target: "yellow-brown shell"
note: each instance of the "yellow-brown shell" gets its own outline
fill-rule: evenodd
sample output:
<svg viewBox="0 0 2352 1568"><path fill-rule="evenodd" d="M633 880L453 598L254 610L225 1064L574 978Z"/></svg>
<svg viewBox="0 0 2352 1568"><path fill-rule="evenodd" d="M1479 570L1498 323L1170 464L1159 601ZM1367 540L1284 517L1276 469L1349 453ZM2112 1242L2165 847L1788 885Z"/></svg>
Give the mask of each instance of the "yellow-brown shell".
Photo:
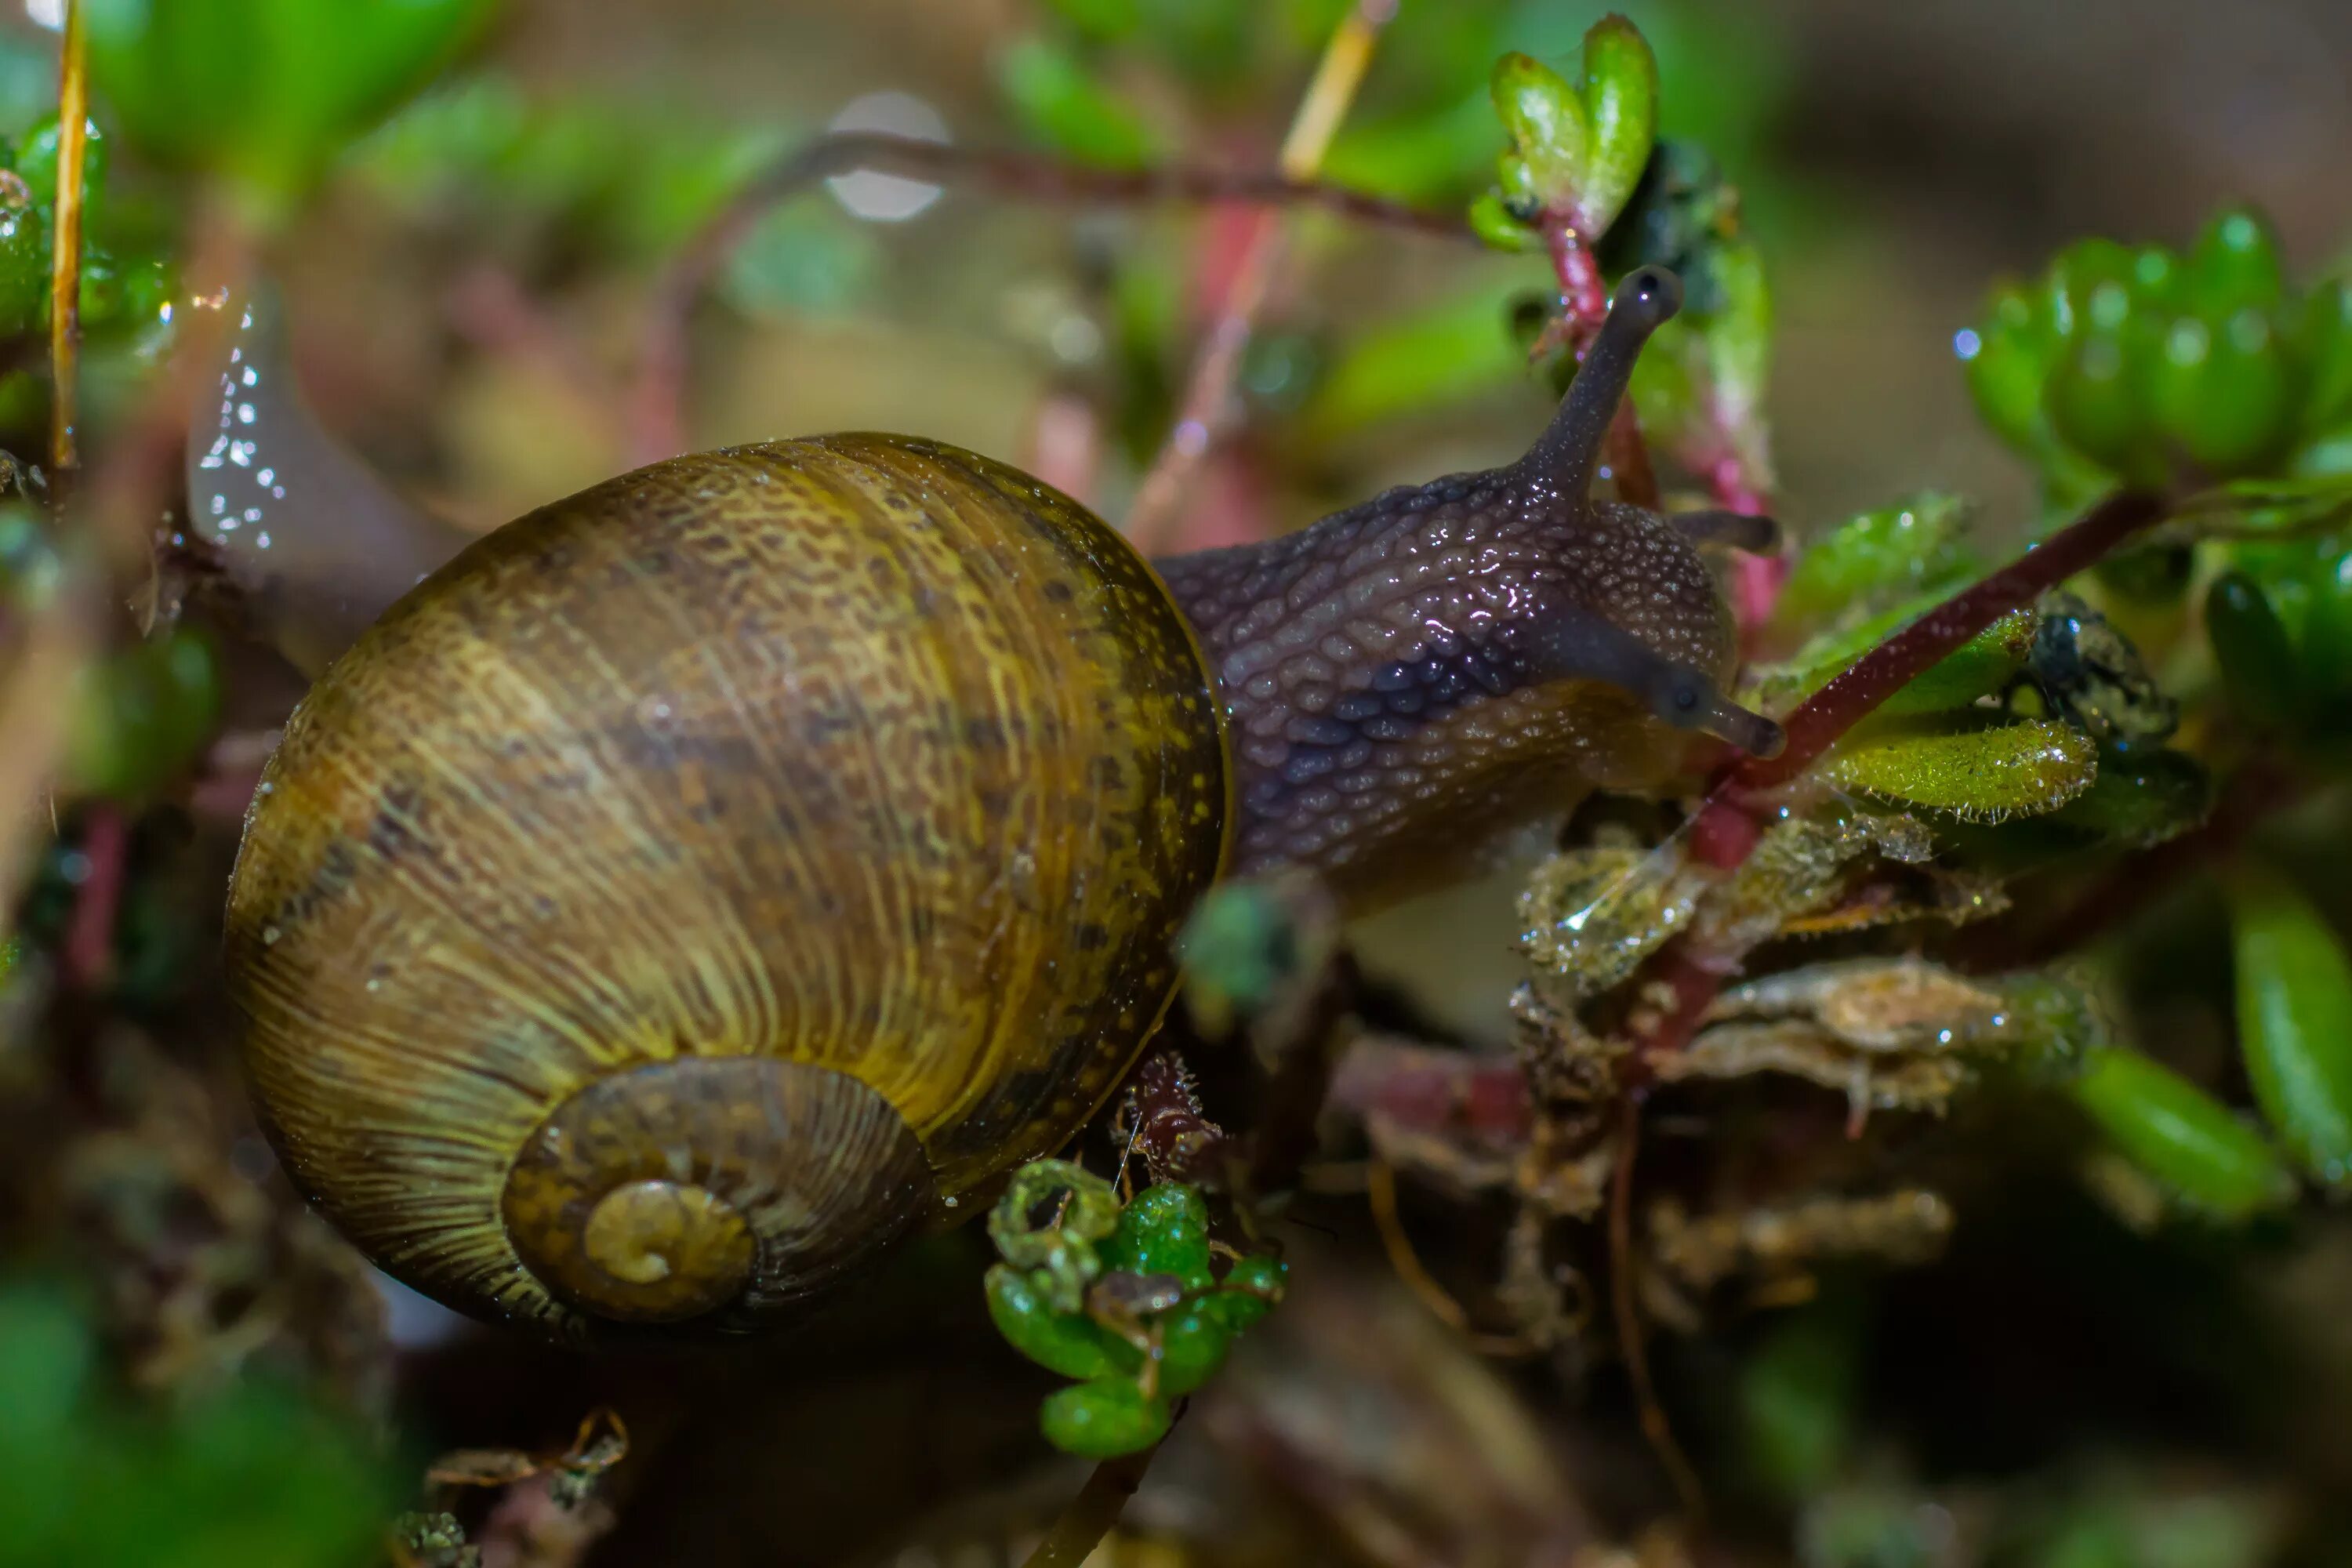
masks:
<svg viewBox="0 0 2352 1568"><path fill-rule="evenodd" d="M259 786L230 890L226 959L259 1106L291 1176L386 1270L450 1304L580 1338L604 1320L743 1328L857 1264L912 1223L983 1201L993 1177L1066 1142L1133 1059L1173 994L1172 938L1226 851L1229 788L1217 702L1190 629L1149 567L1113 531L1065 497L1006 467L933 442L846 435L682 458L619 478L522 518L471 547L386 613L304 699Z"/></svg>

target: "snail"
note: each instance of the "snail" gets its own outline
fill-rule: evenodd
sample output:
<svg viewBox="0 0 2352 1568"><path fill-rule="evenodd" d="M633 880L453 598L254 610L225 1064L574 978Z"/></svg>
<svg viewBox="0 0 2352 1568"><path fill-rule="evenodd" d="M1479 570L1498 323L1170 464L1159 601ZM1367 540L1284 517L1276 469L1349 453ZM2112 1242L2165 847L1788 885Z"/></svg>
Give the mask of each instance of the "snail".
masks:
<svg viewBox="0 0 2352 1568"><path fill-rule="evenodd" d="M1722 695L1736 661L1733 622L1696 542L1770 543L1768 521L1713 511L1670 518L1587 494L1640 345L1679 305L1675 278L1649 268L1629 277L1551 425L1517 463L1390 492L1278 540L1148 563L1108 523L1012 467L933 441L867 433L781 441L669 459L594 486L472 542L377 617L302 699L257 786L230 885L225 962L260 1116L294 1184L382 1268L446 1304L575 1342L749 1331L782 1321L910 1232L976 1212L1013 1166L1061 1146L1097 1110L1157 1026L1178 985L1171 946L1192 905L1218 876L1309 869L1360 910L1441 876L1499 829L1598 788L1653 787L1678 770L1693 729L1768 754L1780 731Z"/></svg>

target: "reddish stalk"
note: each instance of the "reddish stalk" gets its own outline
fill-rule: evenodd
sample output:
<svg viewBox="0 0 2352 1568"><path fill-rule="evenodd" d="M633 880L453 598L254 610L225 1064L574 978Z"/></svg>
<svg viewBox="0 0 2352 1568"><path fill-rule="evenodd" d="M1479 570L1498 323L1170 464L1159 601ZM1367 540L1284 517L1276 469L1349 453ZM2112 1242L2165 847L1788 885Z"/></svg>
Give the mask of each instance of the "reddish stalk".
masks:
<svg viewBox="0 0 2352 1568"><path fill-rule="evenodd" d="M967 180L1020 200L1098 205L1213 204L1317 207L1361 222L1475 244L1475 237L1459 214L1423 209L1279 172L1178 167L1127 173L1089 169L1036 154L949 145L882 132L849 132L827 136L788 155L748 184L671 258L653 284L630 408L637 458L646 462L674 455L686 445L684 408L688 353L688 321L693 303L736 245L769 209L829 177L864 169L936 182Z"/></svg>
<svg viewBox="0 0 2352 1568"><path fill-rule="evenodd" d="M1788 742L1779 756L1745 758L1721 775L1691 823L1692 848L1706 862L1727 873L1741 865L1762 836L1754 801L1758 794L1791 780L1895 692L1992 622L2094 564L2132 535L2167 516L2167 500L2147 491L2114 491L2072 524L1958 594L1872 649L1805 701L1783 721ZM1677 1051L1689 1041L1726 975L1736 972L1743 952L1700 952L1679 941L1665 948L1643 973L1673 986L1675 1005L1642 1032L1647 1054Z"/></svg>
<svg viewBox="0 0 2352 1568"><path fill-rule="evenodd" d="M1234 387L1255 323L1283 256L1284 226L1276 211L1258 211L1239 241L1204 343L1194 362L1175 426L1145 475L1122 531L1147 555L1178 546L1182 498L1192 478L1231 417ZM1285 177L1306 180L1317 171L1360 84L1381 31L1395 13L1397 0L1360 0L1333 32L1279 153L1278 165Z"/></svg>
<svg viewBox="0 0 2352 1568"><path fill-rule="evenodd" d="M1640 1125L1640 1095L1629 1091L1620 1101L1618 1141L1608 1209L1608 1235L1612 1263L1612 1301L1622 1355L1635 1398L1643 1434L1671 1480L1686 1513L1695 1519L1705 1511L1705 1495L1696 1471L1675 1439L1652 1379L1635 1293L1635 1260L1632 1238L1632 1192Z"/></svg>
<svg viewBox="0 0 2352 1568"><path fill-rule="evenodd" d="M2032 547L2014 561L1966 588L1874 647L1811 697L1783 721L1787 745L1775 758L1748 757L1735 766L1706 799L1709 809L1792 779L1895 692L1996 620L2097 563L2133 534L2166 516L2167 500L2157 493L2126 489L2110 493L2073 523Z"/></svg>
<svg viewBox="0 0 2352 1568"><path fill-rule="evenodd" d="M91 988L105 982L111 969L114 930L128 859L129 821L121 807L101 801L88 810L80 850L85 862L61 950L68 979L76 985Z"/></svg>
<svg viewBox="0 0 2352 1568"><path fill-rule="evenodd" d="M1608 313L1608 288L1594 254L1583 242L1577 223L1570 216L1546 214L1540 233L1560 289L1562 316L1539 338L1530 353L1539 356L1564 338L1580 362ZM1654 510L1660 505L1660 490L1630 395L1618 408L1604 442L1603 461L1614 480L1621 500Z"/></svg>
<svg viewBox="0 0 2352 1568"><path fill-rule="evenodd" d="M1115 1525L1128 1500L1138 1489L1158 1447L1158 1444L1139 1453L1108 1459L1098 1464L1080 1490L1024 1563L1024 1568L1079 1568L1095 1552Z"/></svg>

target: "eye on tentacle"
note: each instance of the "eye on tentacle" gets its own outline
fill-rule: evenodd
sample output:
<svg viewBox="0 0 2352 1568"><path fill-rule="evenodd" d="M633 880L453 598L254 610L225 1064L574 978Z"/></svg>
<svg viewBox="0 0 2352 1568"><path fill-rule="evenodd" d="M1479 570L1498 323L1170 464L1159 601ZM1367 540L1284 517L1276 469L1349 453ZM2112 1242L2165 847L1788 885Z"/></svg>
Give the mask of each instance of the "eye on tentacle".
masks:
<svg viewBox="0 0 2352 1568"><path fill-rule="evenodd" d="M1643 267L1620 280L1605 321L1589 349L1554 419L1515 468L1525 475L1547 477L1568 496L1580 498L1589 491L1605 435L1626 393L1637 357L1649 337L1681 310L1682 288L1675 274L1659 268Z"/></svg>
<svg viewBox="0 0 2352 1568"><path fill-rule="evenodd" d="M1780 725L1730 700L1706 673L1691 666L1664 658L1637 637L1603 616L1576 605L1561 605L1538 616L1517 645L1528 676L1538 680L1593 679L1621 688L1644 702L1655 717L1676 727L1708 733L1758 757L1776 756L1786 743Z"/></svg>

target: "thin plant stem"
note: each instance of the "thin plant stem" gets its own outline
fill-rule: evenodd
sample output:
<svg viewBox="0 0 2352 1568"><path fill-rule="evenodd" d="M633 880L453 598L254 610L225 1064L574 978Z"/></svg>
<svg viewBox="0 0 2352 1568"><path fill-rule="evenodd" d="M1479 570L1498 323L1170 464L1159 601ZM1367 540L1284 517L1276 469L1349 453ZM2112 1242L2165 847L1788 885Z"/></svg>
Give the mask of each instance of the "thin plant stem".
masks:
<svg viewBox="0 0 2352 1568"><path fill-rule="evenodd" d="M79 325L79 304L85 187L84 174L88 107L87 55L81 0L66 0L58 92L59 128L51 274L50 352L52 377L51 462L61 481L79 467L76 430Z"/></svg>
<svg viewBox="0 0 2352 1568"><path fill-rule="evenodd" d="M1689 822L1695 857L1726 873L1742 865L1762 837L1755 796L1791 781L1897 690L2004 614L2033 602L2047 591L2100 561L2128 539L2170 514L2167 496L2126 489L2108 494L2077 520L2004 566L1966 587L1864 654L1785 719L1786 746L1773 758L1746 757L1723 773ZM1664 980L1674 993L1674 1005L1643 1036L1644 1056L1678 1052L1692 1037L1726 976L1737 971L1745 951L1699 950L1681 940L1668 944L1644 969L1651 981Z"/></svg>
<svg viewBox="0 0 2352 1568"><path fill-rule="evenodd" d="M1622 1356L1636 1401L1643 1433L1668 1475L1686 1513L1695 1520L1705 1512L1705 1494L1696 1471L1677 1442L1653 1382L1635 1292L1635 1261L1632 1237L1632 1192L1640 1129L1640 1093L1629 1090L1620 1100L1618 1138L1608 1211L1608 1231L1612 1267L1612 1304Z"/></svg>
<svg viewBox="0 0 2352 1568"><path fill-rule="evenodd" d="M1023 1568L1078 1568L1097 1549L1114 1526L1128 1501L1137 1490L1160 1445L1136 1453L1099 1462L1072 1502L1063 1511L1025 1560Z"/></svg>
<svg viewBox="0 0 2352 1568"><path fill-rule="evenodd" d="M1192 368L1176 424L1144 476L1124 527L1129 538L1148 555L1170 546L1179 525L1184 492L1230 416L1234 384L1284 251L1283 226L1278 212L1260 211L1241 242L1241 254L1217 314ZM1280 150L1278 167L1285 179L1312 181L1361 81L1382 26L1395 15L1396 0L1359 0L1329 38Z"/></svg>
<svg viewBox="0 0 2352 1568"><path fill-rule="evenodd" d="M1463 1336L1477 1352L1504 1358L1532 1354L1542 1347L1522 1334L1493 1334L1474 1328L1466 1310L1427 1269L1403 1226L1398 1205L1394 1170L1386 1161L1376 1158L1366 1163L1364 1189L1368 1205L1393 1272L1435 1318Z"/></svg>
<svg viewBox="0 0 2352 1568"><path fill-rule="evenodd" d="M1808 699L1784 721L1786 746L1776 757L1743 760L1709 797L1711 804L1739 792L1768 788L1793 778L1886 699L1994 621L2095 563L2128 538L2168 515L2165 499L2152 492L2126 489L2108 494L2074 522L2033 546L2013 562L1965 588L1874 647Z"/></svg>
<svg viewBox="0 0 2352 1568"><path fill-rule="evenodd" d="M648 302L630 406L633 442L638 461L652 461L684 448L688 318L693 305L726 258L766 212L835 175L866 170L936 182L967 180L1016 199L1119 206L1155 204L1234 204L1318 207L1354 220L1470 244L1476 238L1458 213L1425 209L1276 171L1238 171L1184 165L1137 171L1097 170L1033 153L958 146L879 132L829 134L790 153L751 181L672 257L655 280Z"/></svg>

